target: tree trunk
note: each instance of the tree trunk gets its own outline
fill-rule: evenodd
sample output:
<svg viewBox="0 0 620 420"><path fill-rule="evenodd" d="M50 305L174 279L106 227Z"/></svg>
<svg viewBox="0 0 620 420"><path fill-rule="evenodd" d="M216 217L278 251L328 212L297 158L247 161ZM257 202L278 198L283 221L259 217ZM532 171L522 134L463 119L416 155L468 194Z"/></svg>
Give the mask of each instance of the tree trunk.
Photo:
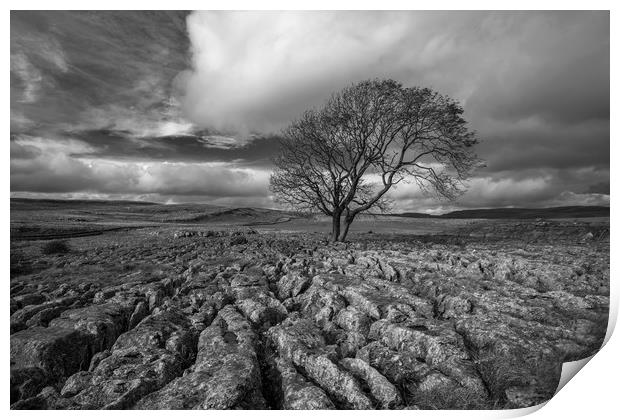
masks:
<svg viewBox="0 0 620 420"><path fill-rule="evenodd" d="M344 222L344 229L341 234L339 239L342 243L343 242L345 241L348 234L351 223L353 222L354 216L350 217L351 216L346 216Z"/></svg>
<svg viewBox="0 0 620 420"><path fill-rule="evenodd" d="M332 217L332 234L331 238L332 242L336 242L339 240L340 234L340 226L341 214L339 213L334 213Z"/></svg>

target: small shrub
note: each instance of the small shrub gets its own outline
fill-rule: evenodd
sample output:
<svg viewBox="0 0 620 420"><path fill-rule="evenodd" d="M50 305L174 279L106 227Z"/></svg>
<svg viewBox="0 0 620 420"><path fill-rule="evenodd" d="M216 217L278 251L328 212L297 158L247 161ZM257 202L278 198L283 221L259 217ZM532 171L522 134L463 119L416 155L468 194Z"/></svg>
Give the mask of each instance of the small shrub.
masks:
<svg viewBox="0 0 620 420"><path fill-rule="evenodd" d="M54 240L47 243L42 247L42 253L46 255L57 254L64 254L69 253L70 249L68 245L65 241L58 240Z"/></svg>
<svg viewBox="0 0 620 420"><path fill-rule="evenodd" d="M246 244L248 243L248 239L244 236L236 235L231 239L230 244L231 246L238 245Z"/></svg>
<svg viewBox="0 0 620 420"><path fill-rule="evenodd" d="M32 270L31 264L29 264L28 260L24 254L20 251L16 250L11 250L10 257L10 274L11 278L21 275L29 274Z"/></svg>

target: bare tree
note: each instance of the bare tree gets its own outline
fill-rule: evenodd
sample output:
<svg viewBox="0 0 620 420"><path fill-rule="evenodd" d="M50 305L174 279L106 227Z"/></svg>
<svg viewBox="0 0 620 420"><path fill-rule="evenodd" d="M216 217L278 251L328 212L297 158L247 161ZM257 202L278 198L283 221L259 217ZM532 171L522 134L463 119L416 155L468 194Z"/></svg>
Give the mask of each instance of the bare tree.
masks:
<svg viewBox="0 0 620 420"><path fill-rule="evenodd" d="M415 182L424 190L451 199L463 192L462 183L480 163L471 149L478 141L462 117L463 109L458 103L427 88L406 88L394 80L370 80L358 83L332 95L323 108L306 112L284 130L280 153L274 161L275 170L270 179L270 188L278 201L298 210L319 211L332 217L332 241L344 241L356 216L373 208L386 212L390 204L386 194L391 187L403 182Z"/></svg>

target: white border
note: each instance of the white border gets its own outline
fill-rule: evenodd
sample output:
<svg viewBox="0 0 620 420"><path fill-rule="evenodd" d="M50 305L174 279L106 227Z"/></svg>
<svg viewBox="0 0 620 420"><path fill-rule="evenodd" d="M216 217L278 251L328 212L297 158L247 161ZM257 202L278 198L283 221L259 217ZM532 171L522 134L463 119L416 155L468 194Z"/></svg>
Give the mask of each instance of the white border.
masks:
<svg viewBox="0 0 620 420"><path fill-rule="evenodd" d="M606 345L560 392L541 409L492 412L466 411L426 411L356 412L350 411L316 412L294 412L277 411L249 412L139 412L119 411L113 414L122 418L147 415L149 419L162 419L178 415L193 417L216 416L223 419L242 417L257 419L287 418L292 415L297 419L309 419L318 416L330 418L370 418L378 416L429 418L467 419L515 417L535 410L530 419L560 418L564 419L613 418L617 416L617 388L620 347L617 337L610 334L617 319L618 301L618 282L616 278L617 242L612 235L611 244L611 288L612 292L610 322ZM146 1L108 0L104 2L54 1L22 1L7 1L8 9L22 10L29 9L49 10L56 9L82 10L86 8L126 10L131 9L160 10L164 9L187 10L203 9L280 10L302 9L361 10L389 9L396 10L513 10L522 9L539 10L552 9L611 10L611 46L617 46L617 2L592 0L587 2L524 0L517 2L470 1L466 2L448 1L418 2L395 0L345 2L332 0L296 1L253 1L243 0L185 1L181 0L172 2ZM58 411L45 413L14 411L9 411L9 365L9 339L2 349L4 364L3 382L0 392L6 414L16 418L27 418L44 415L56 419L68 417L89 417L102 418L111 414L102 412L76 412ZM9 132L10 92L8 84L10 65L5 62L4 107L5 134ZM2 179L6 200L3 209L4 220L9 220L10 171L8 163L3 169L5 175ZM5 238L2 244L2 253L4 273L8 274L9 256L9 222L5 224ZM8 10L4 15L5 44L4 59L9 61L10 15ZM611 176L612 196L617 192L618 171L611 165ZM611 56L611 75L618 73L617 56L612 47ZM610 121L619 121L617 104L612 100ZM10 157L9 142L7 138L2 144L6 164ZM6 312L3 318L4 336L9 337L9 318ZM616 143L610 140L611 160L618 156ZM8 275L2 290L4 302L8 301ZM617 140L618 126L611 124L611 138ZM612 76L611 93L617 93L617 84ZM611 207L612 221L618 217L616 209Z"/></svg>

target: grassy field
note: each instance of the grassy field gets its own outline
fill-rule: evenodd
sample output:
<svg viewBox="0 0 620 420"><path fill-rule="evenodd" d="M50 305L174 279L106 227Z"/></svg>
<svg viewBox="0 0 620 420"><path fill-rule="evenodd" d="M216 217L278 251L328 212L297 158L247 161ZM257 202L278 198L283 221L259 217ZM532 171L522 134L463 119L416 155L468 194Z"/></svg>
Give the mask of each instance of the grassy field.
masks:
<svg viewBox="0 0 620 420"><path fill-rule="evenodd" d="M263 231L274 232L302 232L328 234L331 228L331 220L326 216L302 216L289 212L269 209L253 208L230 208L201 204L181 204L167 205L151 203L107 201L74 201L11 199L11 235L16 238L65 236L66 237L90 234L115 229L157 226L164 228L172 226L201 227L216 229L227 229L231 227L254 227ZM430 234L450 234L461 229L475 226L483 222L487 224L501 224L510 219L497 219L495 212L492 219L474 218L427 218L405 217L393 215L364 215L357 218L350 230L351 238L370 233L423 235ZM609 217L590 217L586 218L558 218L552 219L568 223L574 222L604 225L609 222Z"/></svg>

